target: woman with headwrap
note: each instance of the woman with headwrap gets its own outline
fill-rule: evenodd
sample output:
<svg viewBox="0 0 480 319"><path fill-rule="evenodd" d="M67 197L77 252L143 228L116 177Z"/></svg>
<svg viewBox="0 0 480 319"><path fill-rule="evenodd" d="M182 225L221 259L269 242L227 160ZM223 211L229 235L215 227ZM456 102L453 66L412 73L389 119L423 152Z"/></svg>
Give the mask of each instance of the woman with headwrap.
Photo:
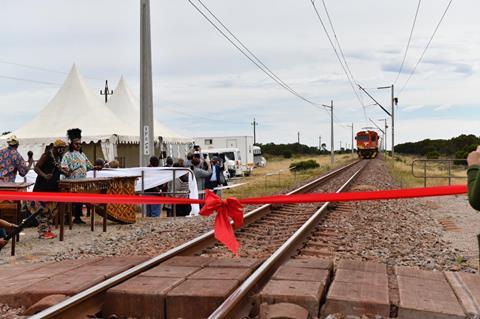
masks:
<svg viewBox="0 0 480 319"><path fill-rule="evenodd" d="M61 167L67 172L69 172L65 176L66 179L77 179L86 178L88 170L92 170L94 167L82 151L81 144L81 130L77 128L67 130L67 135L70 141L69 145L69 149L64 155L61 162ZM85 224L85 222L81 220L82 212L82 208L83 204L77 203L72 205L74 216L74 223L79 224Z"/></svg>

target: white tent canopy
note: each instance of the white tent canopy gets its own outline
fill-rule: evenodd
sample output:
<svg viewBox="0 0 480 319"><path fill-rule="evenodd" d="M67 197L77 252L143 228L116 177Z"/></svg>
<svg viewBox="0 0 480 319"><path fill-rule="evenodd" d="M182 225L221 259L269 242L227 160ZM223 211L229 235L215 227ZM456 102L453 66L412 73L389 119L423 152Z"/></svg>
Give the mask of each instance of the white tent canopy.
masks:
<svg viewBox="0 0 480 319"><path fill-rule="evenodd" d="M105 159L109 161L114 159L117 155L117 143L124 143L139 144L139 103L128 88L122 78L108 107L104 104L94 90L89 87L74 64L63 85L49 103L29 122L11 133L16 135L20 142L19 151L26 159L26 153L30 150L34 152L35 159L43 153L45 147L57 138L65 139L67 130L79 127L82 131L82 140L87 143L94 142L100 142ZM157 137L161 136L163 140L175 143L186 143L192 140L183 137L166 128L156 121L153 126ZM2 136L0 140L7 139L10 134Z"/></svg>
<svg viewBox="0 0 480 319"><path fill-rule="evenodd" d="M139 99L132 93L125 80L122 76L112 96L109 100L107 104L108 109L114 113L115 115L127 125L131 126L135 131L129 135L138 135L140 127L140 106ZM174 143L179 142L191 142L192 138L187 138L176 133L156 120L154 120L154 130L155 136L162 136L166 142Z"/></svg>

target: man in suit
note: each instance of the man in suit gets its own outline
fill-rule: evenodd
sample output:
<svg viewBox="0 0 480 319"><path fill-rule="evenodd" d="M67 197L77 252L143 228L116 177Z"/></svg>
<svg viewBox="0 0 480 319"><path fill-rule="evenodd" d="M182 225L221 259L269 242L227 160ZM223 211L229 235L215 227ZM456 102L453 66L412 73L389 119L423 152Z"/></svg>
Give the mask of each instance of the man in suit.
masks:
<svg viewBox="0 0 480 319"><path fill-rule="evenodd" d="M220 166L220 159L217 157L213 157L211 161L211 175L205 179L205 188L211 189L212 190L216 188L217 187L222 185L222 180L220 174L222 174Z"/></svg>

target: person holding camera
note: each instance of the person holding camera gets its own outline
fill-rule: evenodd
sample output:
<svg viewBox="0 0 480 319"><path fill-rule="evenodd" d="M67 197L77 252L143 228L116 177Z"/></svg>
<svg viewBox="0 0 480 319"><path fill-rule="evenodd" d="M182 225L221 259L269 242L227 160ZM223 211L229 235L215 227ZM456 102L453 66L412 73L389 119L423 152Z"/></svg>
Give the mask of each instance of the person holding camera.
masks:
<svg viewBox="0 0 480 319"><path fill-rule="evenodd" d="M192 155L193 156L192 161L192 165L191 169L193 170L197 183L197 188L199 192L203 191L205 188L205 179L211 176L211 168L210 163L209 161L205 161L206 165L207 165L207 169L202 168L202 163L199 152ZM204 194L200 194L200 198L204 198Z"/></svg>
<svg viewBox="0 0 480 319"><path fill-rule="evenodd" d="M467 172L468 180L468 196L470 205L476 210L480 210L480 146L478 146L476 150L470 153L467 158L468 168Z"/></svg>
<svg viewBox="0 0 480 319"><path fill-rule="evenodd" d="M14 183L15 181L17 172L22 177L26 176L28 172L33 164L33 154L30 150L28 153L28 165L18 151L19 141L15 135L11 135L11 136L7 138L7 147L0 150L0 178L3 182L7 182Z"/></svg>

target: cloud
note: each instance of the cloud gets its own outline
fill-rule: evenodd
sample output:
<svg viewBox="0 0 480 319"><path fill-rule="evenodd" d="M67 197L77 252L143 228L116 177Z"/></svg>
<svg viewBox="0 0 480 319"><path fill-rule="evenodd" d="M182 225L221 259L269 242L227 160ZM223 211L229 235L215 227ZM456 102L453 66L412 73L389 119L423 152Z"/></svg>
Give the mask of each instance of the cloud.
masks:
<svg viewBox="0 0 480 319"><path fill-rule="evenodd" d="M386 63L381 66L382 71L387 72L391 72L396 73L400 70L401 61L397 62ZM412 72L414 67L406 64L404 64L401 71L401 74L408 74Z"/></svg>
<svg viewBox="0 0 480 319"><path fill-rule="evenodd" d="M442 72L450 72L459 73L467 76L471 76L474 72L475 67L475 63L470 64L465 62L455 62L448 58L430 58L422 60L422 63L432 65L436 67L442 67L437 71Z"/></svg>
<svg viewBox="0 0 480 319"><path fill-rule="evenodd" d="M411 105L413 106L409 106L403 107L403 111L407 112L411 112L422 109L426 106L424 105Z"/></svg>
<svg viewBox="0 0 480 319"><path fill-rule="evenodd" d="M434 107L434 111L443 111L448 110L452 108L452 105L448 104L444 104L446 105L441 105L435 108Z"/></svg>

